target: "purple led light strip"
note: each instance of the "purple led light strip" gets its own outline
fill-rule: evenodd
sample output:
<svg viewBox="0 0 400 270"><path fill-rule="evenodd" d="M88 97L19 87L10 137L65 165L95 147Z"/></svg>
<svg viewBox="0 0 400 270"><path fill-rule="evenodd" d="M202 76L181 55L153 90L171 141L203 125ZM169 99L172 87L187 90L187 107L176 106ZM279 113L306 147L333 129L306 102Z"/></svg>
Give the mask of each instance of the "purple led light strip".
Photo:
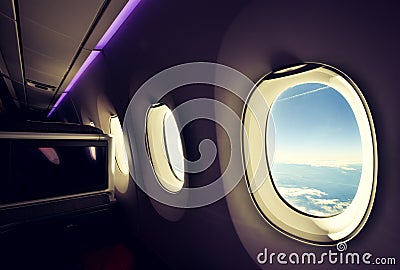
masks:
<svg viewBox="0 0 400 270"><path fill-rule="evenodd" d="M130 0L121 11L109 28L100 40L96 46L95 49L99 50L103 49L119 28L125 21L130 14L134 10L141 0Z"/></svg>
<svg viewBox="0 0 400 270"><path fill-rule="evenodd" d="M66 88L57 101L49 113L48 117L52 115L52 114L68 93L76 83L81 76L99 54L100 52L114 35L120 27L125 21L131 13L134 10L141 0L129 0L105 33L95 47L95 50L93 50L80 68Z"/></svg>

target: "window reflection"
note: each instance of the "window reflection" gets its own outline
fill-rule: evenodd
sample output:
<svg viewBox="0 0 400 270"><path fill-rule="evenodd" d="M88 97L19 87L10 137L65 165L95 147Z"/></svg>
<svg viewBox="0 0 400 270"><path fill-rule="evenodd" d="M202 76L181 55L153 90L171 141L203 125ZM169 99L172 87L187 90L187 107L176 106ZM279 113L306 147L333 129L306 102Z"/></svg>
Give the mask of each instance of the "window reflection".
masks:
<svg viewBox="0 0 400 270"><path fill-rule="evenodd" d="M92 146L88 148L89 150L90 156L93 161L96 161L97 157L96 152L96 147Z"/></svg>
<svg viewBox="0 0 400 270"><path fill-rule="evenodd" d="M58 165L60 164L60 160L58 155L54 148L48 147L39 147L38 150L52 163L56 165Z"/></svg>

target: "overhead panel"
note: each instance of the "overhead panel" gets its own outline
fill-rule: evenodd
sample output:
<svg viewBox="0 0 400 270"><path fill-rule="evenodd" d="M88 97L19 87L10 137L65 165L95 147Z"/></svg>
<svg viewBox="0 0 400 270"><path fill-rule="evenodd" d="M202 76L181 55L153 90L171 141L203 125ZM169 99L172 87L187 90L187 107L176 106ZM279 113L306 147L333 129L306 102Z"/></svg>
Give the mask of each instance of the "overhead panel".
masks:
<svg viewBox="0 0 400 270"><path fill-rule="evenodd" d="M83 64L90 54L90 51L88 50L82 50L76 59L75 63L72 66L69 73L67 75L65 79L60 86L59 90L60 89L59 93L61 96L61 94L65 89L71 81L80 68Z"/></svg>
<svg viewBox="0 0 400 270"><path fill-rule="evenodd" d="M19 1L22 39L24 60L26 75L26 79L28 79L51 85L58 86L65 74L95 18L98 11L101 7L103 0L69 1L65 1L41 0L34 3L30 1Z"/></svg>
<svg viewBox="0 0 400 270"><path fill-rule="evenodd" d="M16 93L12 84L12 81L10 79L6 78L4 78L5 83L7 87L10 91L11 96L14 100L18 99L16 95Z"/></svg>
<svg viewBox="0 0 400 270"><path fill-rule="evenodd" d="M46 110L52 105L63 92L93 49L127 2L127 0L60 0L56 1L52 0L19 1L5 0L0 2L0 27L2 36L0 40L0 68L9 90L13 98L19 101L22 107L29 107Z"/></svg>
<svg viewBox="0 0 400 270"><path fill-rule="evenodd" d="M113 0L108 3L106 8L104 12L100 18L96 23L95 27L88 37L84 45L83 50L79 54L75 62L72 66L70 71L60 86L59 91L59 95L53 100L57 100L57 99L70 83L73 78L87 58L92 50L95 49L96 45L118 15L119 13L128 1L129 0Z"/></svg>
<svg viewBox="0 0 400 270"><path fill-rule="evenodd" d="M1 1L0 8L0 26L2 38L0 40L0 70L13 100L18 99L19 102L17 106L21 105L26 106L26 101L25 90L23 84L24 82L22 70L21 60L19 52L19 47L17 31L17 24L15 20L12 5L12 0L8 1Z"/></svg>
<svg viewBox="0 0 400 270"><path fill-rule="evenodd" d="M53 91L49 89L50 90L44 90L39 88L26 85L27 92L30 105L30 107L35 108L33 109L45 110L47 109L48 103L51 99L53 95Z"/></svg>
<svg viewBox="0 0 400 270"><path fill-rule="evenodd" d="M100 39L110 26L112 23L116 18L121 11L123 7L127 4L128 0L112 0L114 1L110 1L103 15L99 20L96 25L96 26L83 47L88 50L93 50L96 46Z"/></svg>
<svg viewBox="0 0 400 270"><path fill-rule="evenodd" d="M12 81L11 83L16 95L17 99L18 99L21 106L25 108L28 105L26 101L27 101L25 97L26 97L24 91L25 93L25 89L23 84ZM7 79L4 80L7 82ZM10 93L11 91L9 87ZM9 85L8 83L7 85Z"/></svg>
<svg viewBox="0 0 400 270"><path fill-rule="evenodd" d="M12 19L14 17L13 12L13 7L12 0L4 0L0 1L0 14L4 16L6 16Z"/></svg>
<svg viewBox="0 0 400 270"><path fill-rule="evenodd" d="M17 31L16 22L10 18L2 15L0 18L0 24L1 34L0 45L1 53L6 64L7 70L2 70L2 73L9 75L11 79L22 83L23 81L19 51L19 46L17 36Z"/></svg>

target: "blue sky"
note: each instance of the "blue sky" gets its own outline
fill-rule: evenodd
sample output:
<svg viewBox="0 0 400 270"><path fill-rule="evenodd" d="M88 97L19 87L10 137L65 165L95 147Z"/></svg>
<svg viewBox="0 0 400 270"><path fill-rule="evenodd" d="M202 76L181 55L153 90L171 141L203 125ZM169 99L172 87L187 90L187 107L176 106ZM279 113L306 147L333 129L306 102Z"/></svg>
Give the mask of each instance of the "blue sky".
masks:
<svg viewBox="0 0 400 270"><path fill-rule="evenodd" d="M326 164L332 166L342 166L349 164L361 163L362 157L361 141L358 126L353 112L350 106L343 96L337 91L327 85L316 83L308 83L295 86L286 90L278 97L272 106L268 121L269 135L271 130L275 130L275 154L274 158L275 162L316 165ZM274 148L269 140L268 144L270 148Z"/></svg>
<svg viewBox="0 0 400 270"><path fill-rule="evenodd" d="M334 89L326 85L314 83L308 83L289 88L278 96L271 109L268 121L268 149L269 159L271 163L271 151L275 150L271 170L277 189L284 199L299 210L306 213L319 216L328 216L340 213L349 206L357 190L361 173L362 153L361 141L358 126L353 111L344 97ZM274 139L270 140L272 133Z"/></svg>

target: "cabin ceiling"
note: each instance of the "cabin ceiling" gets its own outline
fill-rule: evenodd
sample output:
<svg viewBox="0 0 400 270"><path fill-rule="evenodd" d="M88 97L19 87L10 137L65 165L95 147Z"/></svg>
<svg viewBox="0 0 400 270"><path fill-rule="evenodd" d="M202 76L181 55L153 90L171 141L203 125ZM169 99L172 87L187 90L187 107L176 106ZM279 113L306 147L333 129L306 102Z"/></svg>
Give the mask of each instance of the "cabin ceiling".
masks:
<svg viewBox="0 0 400 270"><path fill-rule="evenodd" d="M65 89L80 67L128 0L34 0L1 0L0 5L0 27L1 31L0 46L0 68L1 74L15 103L19 108L47 112Z"/></svg>

